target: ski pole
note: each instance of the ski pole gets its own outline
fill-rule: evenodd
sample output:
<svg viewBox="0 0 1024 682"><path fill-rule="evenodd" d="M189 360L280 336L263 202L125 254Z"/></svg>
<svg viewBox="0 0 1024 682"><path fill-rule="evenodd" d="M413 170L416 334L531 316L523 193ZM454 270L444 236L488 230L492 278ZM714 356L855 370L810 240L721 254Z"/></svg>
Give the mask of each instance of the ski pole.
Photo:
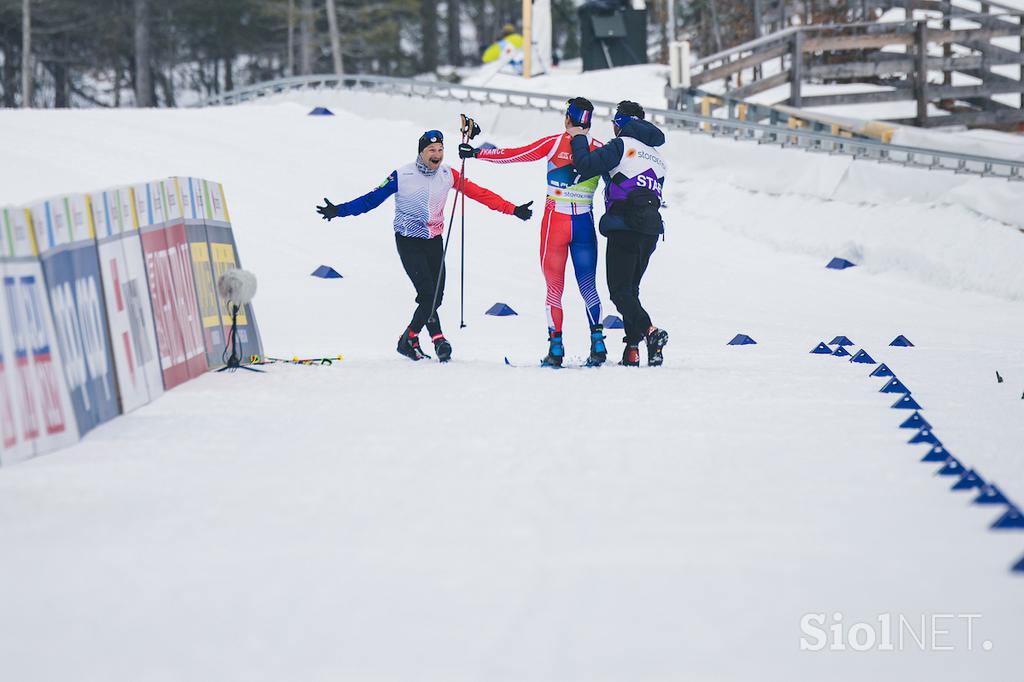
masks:
<svg viewBox="0 0 1024 682"><path fill-rule="evenodd" d="M442 258L442 262L435 285L435 289L432 300L431 313L427 320L432 322L436 321L436 317L437 301L440 289L441 283L445 273L446 263L446 256L451 236L459 195L463 192L464 184L465 160L464 158L461 163L460 180L459 185L456 189L456 193L453 203L451 215L443 249ZM461 141L464 143L468 141L465 123L463 123L461 134ZM464 114L462 119L465 120Z"/></svg>
<svg viewBox="0 0 1024 682"><path fill-rule="evenodd" d="M461 232L460 245L461 257L460 280L460 329L466 327L464 319L465 285L465 195L464 188L465 178L464 174L465 162L464 158L462 166L463 171L460 177L460 181L463 185L462 191L461 208Z"/></svg>

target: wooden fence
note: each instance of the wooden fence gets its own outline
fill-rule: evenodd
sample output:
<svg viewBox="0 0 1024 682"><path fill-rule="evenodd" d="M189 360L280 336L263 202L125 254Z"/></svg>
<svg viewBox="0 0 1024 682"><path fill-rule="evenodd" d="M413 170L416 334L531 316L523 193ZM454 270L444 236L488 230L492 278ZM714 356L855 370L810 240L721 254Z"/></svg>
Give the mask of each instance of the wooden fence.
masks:
<svg viewBox="0 0 1024 682"><path fill-rule="evenodd" d="M901 22L871 22L791 27L696 61L691 72L691 85L697 89L722 80L730 99L743 99L789 84L788 92L775 103L811 107L905 101L916 101L916 116L895 121L922 126L952 125L1014 127L1024 122L1024 12L993 2L981 2L982 12L973 12L945 0L900 0L875 4L928 12L928 18ZM845 82L868 83L886 88L868 92L805 95L802 90L807 83L841 83ZM1017 78L994 72L993 68L1016 65ZM1006 103L1006 95L1014 96L1018 104Z"/></svg>

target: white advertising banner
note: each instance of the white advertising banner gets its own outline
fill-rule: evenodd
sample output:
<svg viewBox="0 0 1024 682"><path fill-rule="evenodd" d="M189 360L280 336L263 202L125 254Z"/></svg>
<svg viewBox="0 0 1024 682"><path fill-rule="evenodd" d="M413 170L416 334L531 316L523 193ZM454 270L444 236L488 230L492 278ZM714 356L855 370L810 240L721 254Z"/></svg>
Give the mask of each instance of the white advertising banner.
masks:
<svg viewBox="0 0 1024 682"><path fill-rule="evenodd" d="M121 193L131 194L126 188L91 194L90 196L110 332L121 400L122 410L127 413L150 402L163 393L163 380L157 352L154 323L139 233L129 210L127 223L120 211Z"/></svg>
<svg viewBox="0 0 1024 682"><path fill-rule="evenodd" d="M0 463L6 464L73 444L79 436L75 413L64 374L45 282L29 211L11 208L3 210L0 255L3 270L0 282L0 352L3 356L2 389L4 397L0 399L0 431L3 435ZM11 436L11 419L15 423Z"/></svg>

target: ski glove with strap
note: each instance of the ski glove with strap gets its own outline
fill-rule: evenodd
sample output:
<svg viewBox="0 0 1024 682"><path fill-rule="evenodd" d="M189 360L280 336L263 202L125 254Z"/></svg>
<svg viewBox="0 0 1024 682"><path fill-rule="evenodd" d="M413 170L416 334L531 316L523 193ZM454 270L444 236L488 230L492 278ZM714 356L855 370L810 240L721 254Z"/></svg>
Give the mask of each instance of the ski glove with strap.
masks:
<svg viewBox="0 0 1024 682"><path fill-rule="evenodd" d="M526 221L532 218L533 212L531 208L533 201L531 201L525 204L516 206L513 212L516 217L524 221Z"/></svg>
<svg viewBox="0 0 1024 682"><path fill-rule="evenodd" d="M324 199L325 205L316 207L317 212L324 218L322 219L329 221L333 218L338 217L339 212L337 206L333 204L325 197Z"/></svg>
<svg viewBox="0 0 1024 682"><path fill-rule="evenodd" d="M475 148L471 145L467 143L463 143L458 146L459 156L461 159L474 158L478 157L479 153L479 149Z"/></svg>

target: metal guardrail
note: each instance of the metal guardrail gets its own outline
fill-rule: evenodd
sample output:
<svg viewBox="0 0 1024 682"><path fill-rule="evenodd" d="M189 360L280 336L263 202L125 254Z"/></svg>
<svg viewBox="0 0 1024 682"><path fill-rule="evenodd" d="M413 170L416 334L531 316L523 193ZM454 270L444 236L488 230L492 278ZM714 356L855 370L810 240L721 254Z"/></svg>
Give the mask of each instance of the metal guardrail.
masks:
<svg viewBox="0 0 1024 682"><path fill-rule="evenodd" d="M664 109L647 109L648 118L666 128L806 151L850 156L854 158L931 170L947 170L959 173L1024 182L1024 162L939 150L889 144L869 139L855 139L812 130L701 115L689 112ZM449 100L480 105L495 105L546 111L564 111L568 97L564 95L508 90L443 82L370 75L316 75L280 79L245 87L208 98L194 106L231 105L263 99L287 92L325 88L391 95ZM617 103L593 99L596 115L611 117Z"/></svg>

